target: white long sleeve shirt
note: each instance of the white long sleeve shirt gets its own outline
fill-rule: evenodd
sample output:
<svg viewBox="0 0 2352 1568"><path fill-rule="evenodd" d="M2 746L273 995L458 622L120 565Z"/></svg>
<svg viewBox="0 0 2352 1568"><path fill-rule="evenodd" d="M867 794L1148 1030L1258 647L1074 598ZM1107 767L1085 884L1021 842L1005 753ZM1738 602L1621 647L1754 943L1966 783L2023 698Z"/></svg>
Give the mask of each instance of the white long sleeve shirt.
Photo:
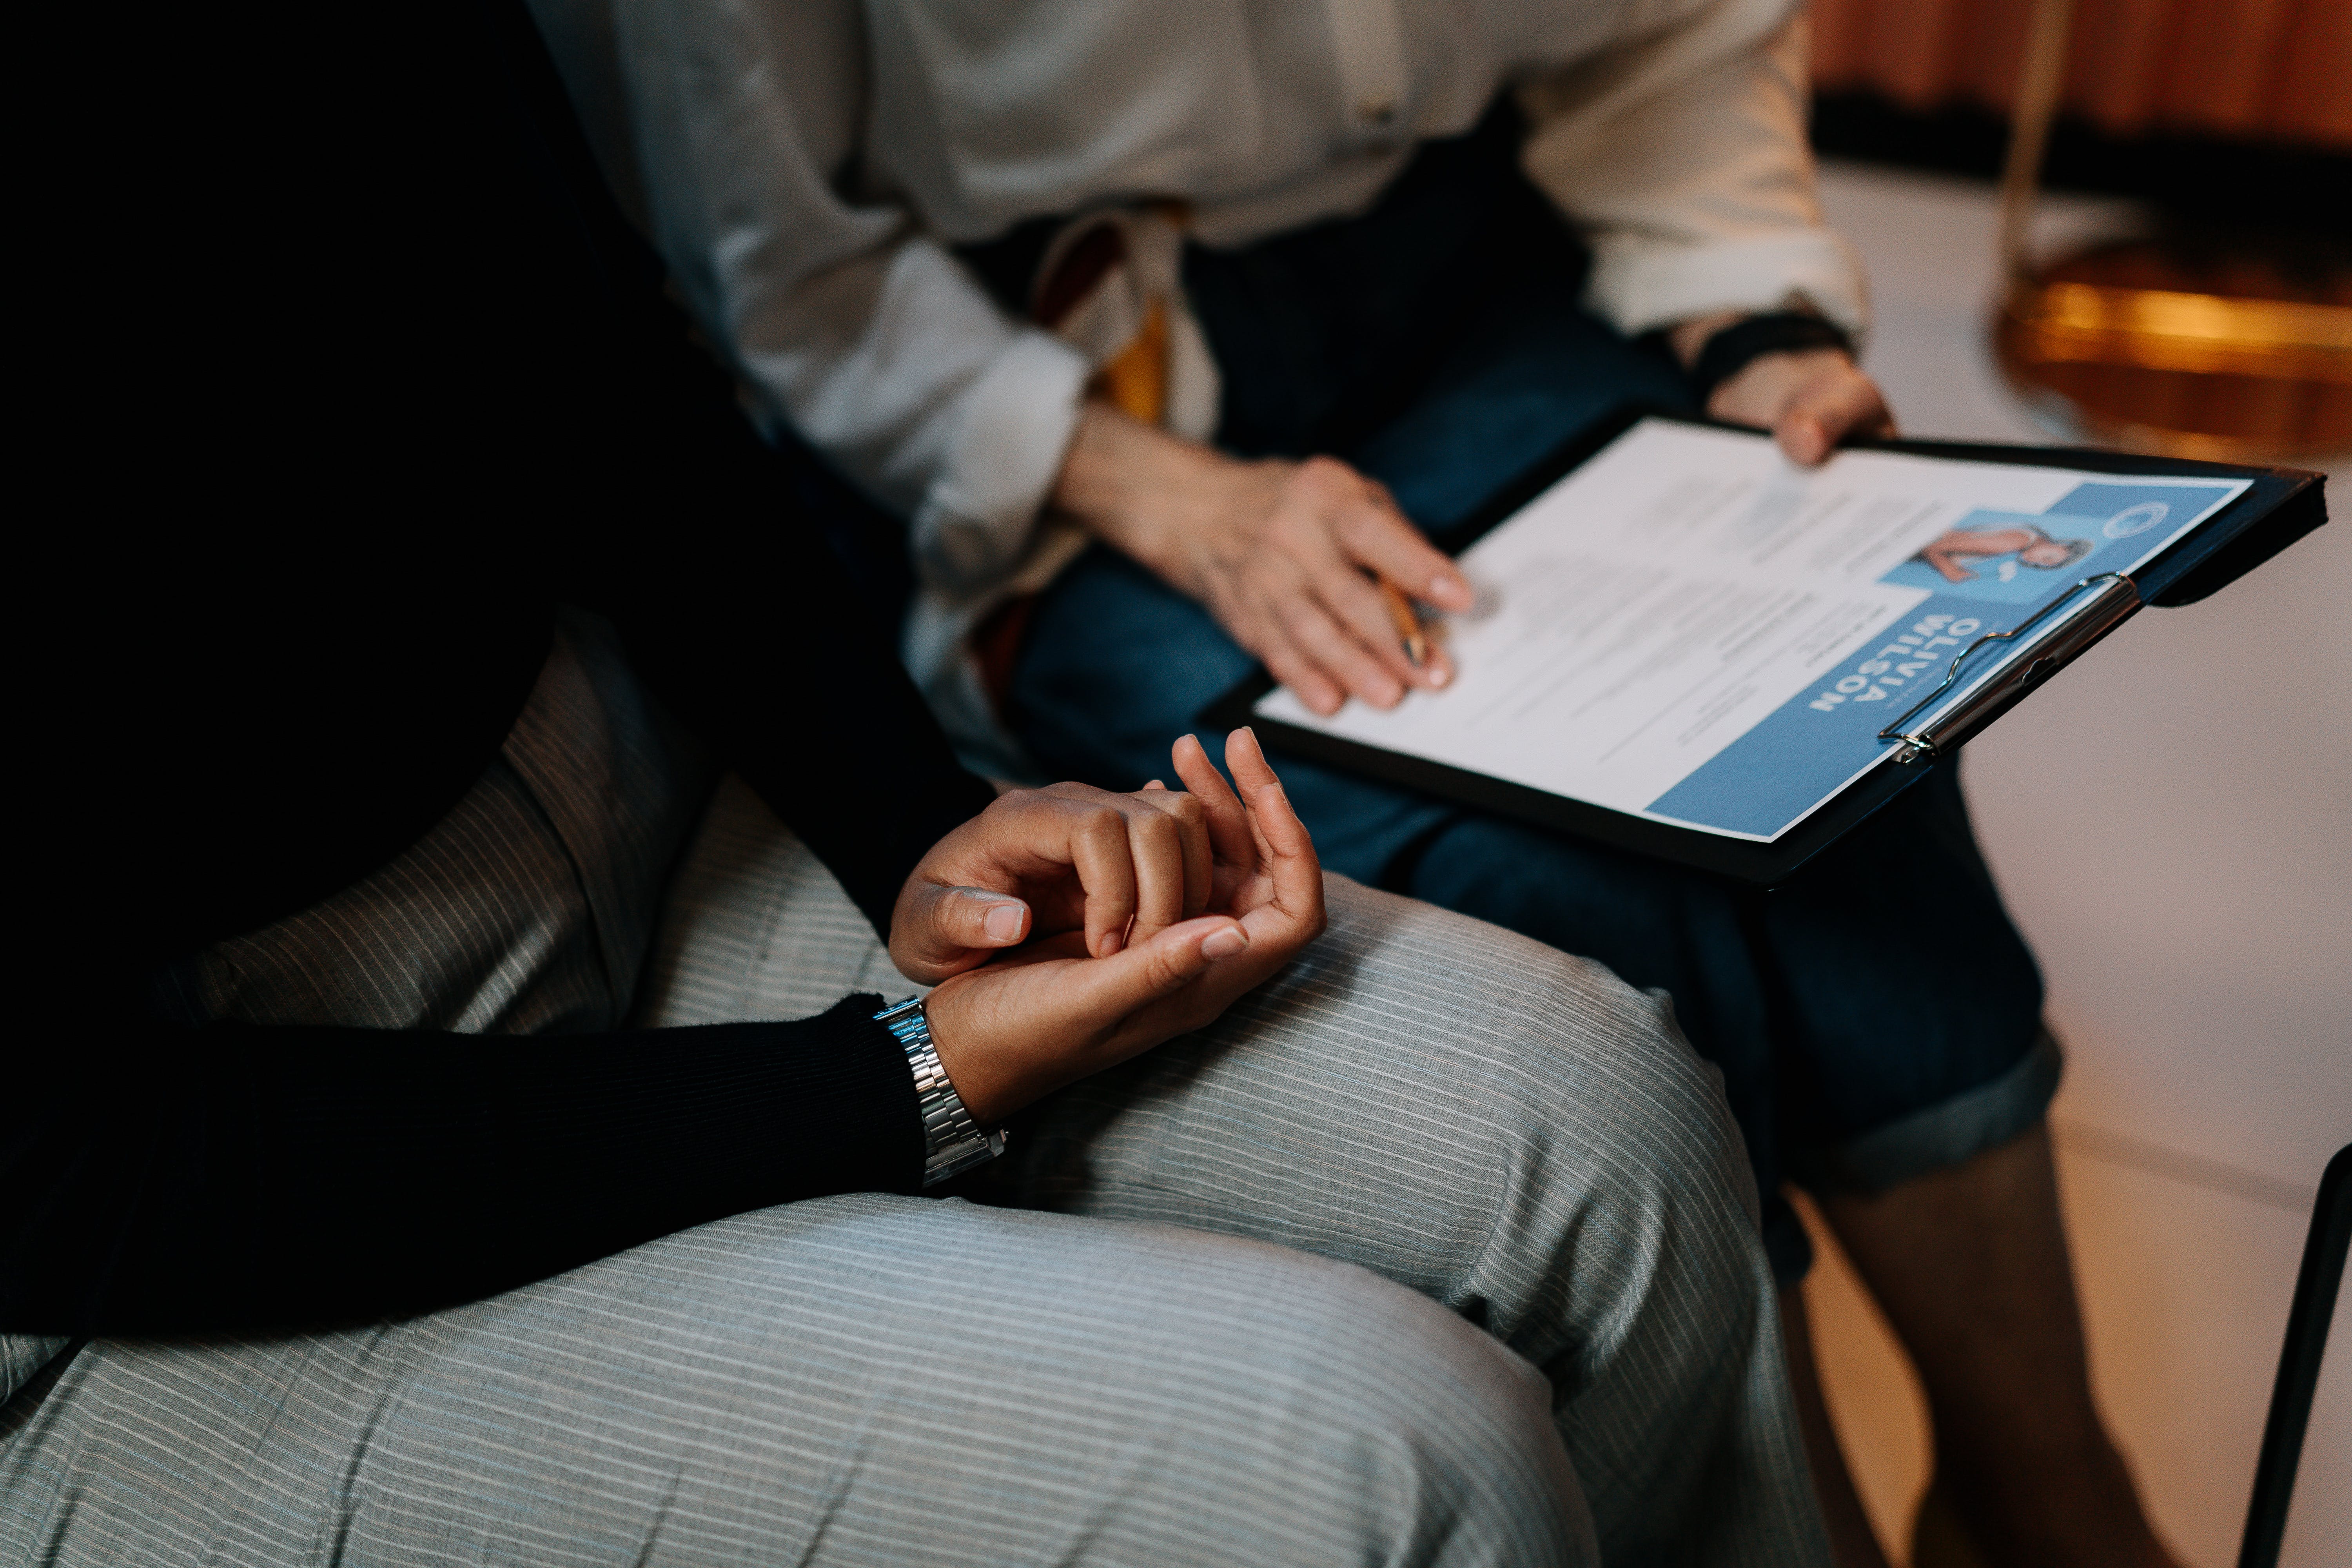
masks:
<svg viewBox="0 0 2352 1568"><path fill-rule="evenodd" d="M1056 339L1006 317L944 247L999 235L1021 220L1130 201L1182 199L1198 242L1228 247L1369 206L1421 141L1467 131L1500 89L1517 89L1531 121L1524 168L1585 234L1594 254L1586 303L1629 333L1712 311L1774 310L1799 297L1850 329L1864 324L1863 288L1848 250L1822 224L1804 133L1804 28L1790 0L532 0L608 174L660 249L704 328L732 359L765 417L787 421L884 504L906 517L926 594L969 609L1020 565L1072 433L1089 364Z"/></svg>

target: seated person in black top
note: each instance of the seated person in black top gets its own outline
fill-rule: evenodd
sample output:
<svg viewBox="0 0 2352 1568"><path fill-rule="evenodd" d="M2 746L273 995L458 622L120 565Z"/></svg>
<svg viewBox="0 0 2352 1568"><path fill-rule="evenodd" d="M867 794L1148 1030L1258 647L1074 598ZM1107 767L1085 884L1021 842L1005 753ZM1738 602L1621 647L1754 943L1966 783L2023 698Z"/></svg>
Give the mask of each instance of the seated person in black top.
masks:
<svg viewBox="0 0 2352 1568"><path fill-rule="evenodd" d="M82 247L59 276L42 451L81 498L76 630L37 659L43 848L17 994L30 1051L4 1132L10 1203L0 1233L0 1542L11 1561L362 1561L1498 1563L1823 1561L1737 1132L1662 1001L1521 937L1323 875L1276 779L1245 734L1226 752L1239 795L1183 740L1166 788L995 793L961 769L813 531L777 516L776 478L593 177L530 27L515 8L446 5L375 24L284 10L150 40L147 80L107 49L58 50L131 110L129 150L79 144L47 216ZM136 451L94 410L142 366L202 387ZM890 968L932 992L883 1018Z"/></svg>

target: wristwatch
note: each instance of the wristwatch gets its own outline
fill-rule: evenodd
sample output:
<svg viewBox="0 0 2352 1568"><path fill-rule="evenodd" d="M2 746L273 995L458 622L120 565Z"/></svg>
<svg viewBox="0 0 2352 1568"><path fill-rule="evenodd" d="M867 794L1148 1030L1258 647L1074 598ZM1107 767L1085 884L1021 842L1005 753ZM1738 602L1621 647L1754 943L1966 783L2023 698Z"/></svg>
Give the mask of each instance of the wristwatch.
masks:
<svg viewBox="0 0 2352 1568"><path fill-rule="evenodd" d="M1003 1131L985 1132L975 1123L938 1058L921 997L909 997L874 1015L903 1046L914 1078L925 1134L927 1152L923 1184L928 1188L1002 1154L1007 1139Z"/></svg>

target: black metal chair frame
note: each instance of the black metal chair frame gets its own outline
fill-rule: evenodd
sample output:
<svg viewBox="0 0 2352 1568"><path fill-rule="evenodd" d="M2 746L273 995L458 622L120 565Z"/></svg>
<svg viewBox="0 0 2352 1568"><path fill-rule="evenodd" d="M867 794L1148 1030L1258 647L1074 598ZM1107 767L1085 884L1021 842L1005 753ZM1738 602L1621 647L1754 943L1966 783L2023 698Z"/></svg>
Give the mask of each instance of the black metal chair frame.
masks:
<svg viewBox="0 0 2352 1568"><path fill-rule="evenodd" d="M2321 1183L2293 1300L2253 1484L2238 1568L2277 1568L2298 1464L2352 1232L2352 1145L2346 1145L2329 1162Z"/></svg>

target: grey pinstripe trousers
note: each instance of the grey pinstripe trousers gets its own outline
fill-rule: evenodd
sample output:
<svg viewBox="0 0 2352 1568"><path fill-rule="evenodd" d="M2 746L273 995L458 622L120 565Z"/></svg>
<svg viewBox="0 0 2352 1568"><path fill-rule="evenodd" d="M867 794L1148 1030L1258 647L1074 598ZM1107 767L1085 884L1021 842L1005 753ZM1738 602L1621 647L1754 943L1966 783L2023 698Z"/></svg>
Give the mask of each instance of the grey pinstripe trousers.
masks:
<svg viewBox="0 0 2352 1568"><path fill-rule="evenodd" d="M979 1203L859 1194L789 1205L702 1226L483 1302L361 1330L304 1336L79 1344L0 1407L0 1561L74 1563L1771 1563L1826 1562L1779 1356L1773 1303L1736 1134L1708 1073L1675 1033L1666 1006L1595 967L1488 926L1332 879L1332 929L1298 963L1215 1025L1063 1093L1033 1117ZM815 860L730 780L677 878L637 1008L649 1023L802 1015L857 988L903 992L873 935Z"/></svg>

